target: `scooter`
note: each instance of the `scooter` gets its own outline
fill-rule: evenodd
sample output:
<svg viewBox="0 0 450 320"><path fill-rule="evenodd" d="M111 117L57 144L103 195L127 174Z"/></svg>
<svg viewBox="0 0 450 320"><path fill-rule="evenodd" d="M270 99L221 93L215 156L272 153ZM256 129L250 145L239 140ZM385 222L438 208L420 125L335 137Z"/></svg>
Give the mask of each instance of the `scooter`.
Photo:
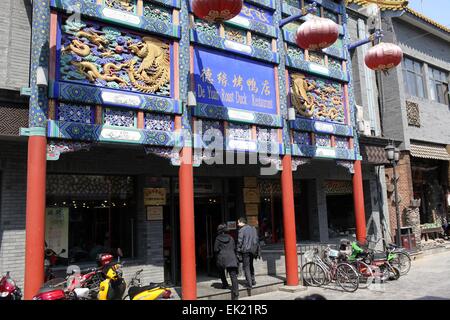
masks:
<svg viewBox="0 0 450 320"><path fill-rule="evenodd" d="M22 296L22 293L20 289L16 284L14 280L10 277L9 271L8 271L5 276L3 276L0 280L0 300L21 300Z"/></svg>
<svg viewBox="0 0 450 320"><path fill-rule="evenodd" d="M141 282L139 276L143 269L137 271L134 276L130 282L130 287L129 285L128 293L124 300L128 297L131 300L151 300L166 299L170 299L172 295L171 290L167 288L160 284L152 283L146 286L141 286Z"/></svg>
<svg viewBox="0 0 450 320"><path fill-rule="evenodd" d="M126 284L123 278L123 274L121 270L121 264L112 262L105 266L103 272L106 279L101 282L97 298L99 300L121 300L125 292L126 288Z"/></svg>
<svg viewBox="0 0 450 320"><path fill-rule="evenodd" d="M86 275L82 276L79 266L72 265L67 268L66 272L67 276L65 279L61 278L55 278L45 283L44 284L33 298L33 300L86 300L90 298L89 296L90 290L89 288L85 287L86 279Z"/></svg>

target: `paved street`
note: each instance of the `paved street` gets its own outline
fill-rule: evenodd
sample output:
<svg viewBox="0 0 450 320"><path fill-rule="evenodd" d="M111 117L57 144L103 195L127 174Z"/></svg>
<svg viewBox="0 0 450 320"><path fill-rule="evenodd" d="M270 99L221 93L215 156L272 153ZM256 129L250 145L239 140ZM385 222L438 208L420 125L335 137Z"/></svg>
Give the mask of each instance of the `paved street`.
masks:
<svg viewBox="0 0 450 320"><path fill-rule="evenodd" d="M443 299L450 299L450 251L426 256L413 261L410 272L396 281L390 281L384 284L377 285L372 288L366 289L360 289L353 293L347 293L332 284L329 288L313 288L309 287L307 290L295 293L290 293L279 291L263 294L251 297L244 298L241 300L292 300L298 297L302 297L313 294L322 294L326 299L333 300L390 300Z"/></svg>

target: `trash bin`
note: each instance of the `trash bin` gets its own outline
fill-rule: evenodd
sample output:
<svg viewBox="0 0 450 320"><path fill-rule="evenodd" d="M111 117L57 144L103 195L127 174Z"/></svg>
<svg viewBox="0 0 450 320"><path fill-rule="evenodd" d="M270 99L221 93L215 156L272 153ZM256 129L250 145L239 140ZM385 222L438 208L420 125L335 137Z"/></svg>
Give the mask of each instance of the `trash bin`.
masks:
<svg viewBox="0 0 450 320"><path fill-rule="evenodd" d="M417 249L416 248L416 241L415 236L412 231L412 227L402 227L400 231L401 235L400 234L402 247L409 251Z"/></svg>

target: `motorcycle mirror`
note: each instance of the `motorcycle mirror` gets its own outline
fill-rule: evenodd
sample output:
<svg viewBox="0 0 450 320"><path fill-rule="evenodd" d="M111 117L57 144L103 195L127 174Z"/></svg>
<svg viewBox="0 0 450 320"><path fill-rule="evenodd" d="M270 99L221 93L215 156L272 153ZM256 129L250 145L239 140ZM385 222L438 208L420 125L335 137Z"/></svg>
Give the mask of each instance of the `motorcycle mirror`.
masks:
<svg viewBox="0 0 450 320"><path fill-rule="evenodd" d="M117 254L119 257L123 257L123 253L121 248L117 248Z"/></svg>

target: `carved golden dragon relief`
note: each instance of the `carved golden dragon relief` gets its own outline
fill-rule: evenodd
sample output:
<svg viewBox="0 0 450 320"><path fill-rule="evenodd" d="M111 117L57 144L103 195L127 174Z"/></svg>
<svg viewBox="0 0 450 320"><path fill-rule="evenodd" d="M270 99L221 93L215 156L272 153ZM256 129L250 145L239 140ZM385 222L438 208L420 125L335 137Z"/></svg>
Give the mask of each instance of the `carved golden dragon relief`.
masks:
<svg viewBox="0 0 450 320"><path fill-rule="evenodd" d="M94 83L96 79L101 79L105 81L114 81L122 85L127 85L125 80L114 74L114 73L125 68L131 83L137 90L147 93L154 93L168 82L170 81L170 62L168 53L169 45L157 39L150 37L143 37L141 42L134 44L129 44L129 50L142 60L139 68L134 68L138 61L134 59L118 65L112 63L108 63L103 66L103 73L99 72L96 64L88 61L72 61L71 63L76 66L79 72L85 75L88 80ZM90 46L75 38L66 48L62 48L63 53L71 52L81 57L86 57L90 55L91 51ZM108 44L108 40L94 32L79 31L75 35L79 38L84 38L97 45L99 49L104 50ZM99 55L103 56L109 56L113 54L109 49Z"/></svg>
<svg viewBox="0 0 450 320"><path fill-rule="evenodd" d="M104 71L102 75L98 70L97 67L94 63L85 61L78 62L73 60L71 63L76 66L79 72L86 75L89 81L93 82L97 79L101 79L105 81L113 81L121 83L126 85L126 81L119 77L114 74L113 68L116 72L120 70L124 67L128 67L129 63L119 64L121 65L116 65L113 63L108 63L103 66Z"/></svg>
<svg viewBox="0 0 450 320"><path fill-rule="evenodd" d="M308 91L309 91L315 88L315 83L314 81L310 84L306 81L304 75L294 74L292 77L292 91L291 100L292 104L300 115L307 117L312 117L314 114L314 104L315 100L312 95L308 95Z"/></svg>
<svg viewBox="0 0 450 320"><path fill-rule="evenodd" d="M134 66L136 62L135 60L130 61L130 66L128 73L131 82L138 90L149 93L153 93L170 80L170 61L167 52L170 46L163 42L151 37L142 37L143 41L138 44L130 45L130 49L142 60L141 64L137 70L136 70ZM144 82L145 84L140 84L137 80Z"/></svg>
<svg viewBox="0 0 450 320"><path fill-rule="evenodd" d="M300 115L307 117L313 117L317 102L313 95L309 94L310 91L315 90L317 86L315 81L308 82L303 75L295 74L292 77L292 91L291 100L292 104ZM322 101L328 100L328 97L332 96L331 101L335 107L329 108L324 104L317 105L318 109L315 114L318 118L322 116L329 119L334 120L338 117L339 113L338 109L336 107L341 104L341 98L335 95L338 94L337 90L332 87L327 87L322 89L320 94Z"/></svg>

